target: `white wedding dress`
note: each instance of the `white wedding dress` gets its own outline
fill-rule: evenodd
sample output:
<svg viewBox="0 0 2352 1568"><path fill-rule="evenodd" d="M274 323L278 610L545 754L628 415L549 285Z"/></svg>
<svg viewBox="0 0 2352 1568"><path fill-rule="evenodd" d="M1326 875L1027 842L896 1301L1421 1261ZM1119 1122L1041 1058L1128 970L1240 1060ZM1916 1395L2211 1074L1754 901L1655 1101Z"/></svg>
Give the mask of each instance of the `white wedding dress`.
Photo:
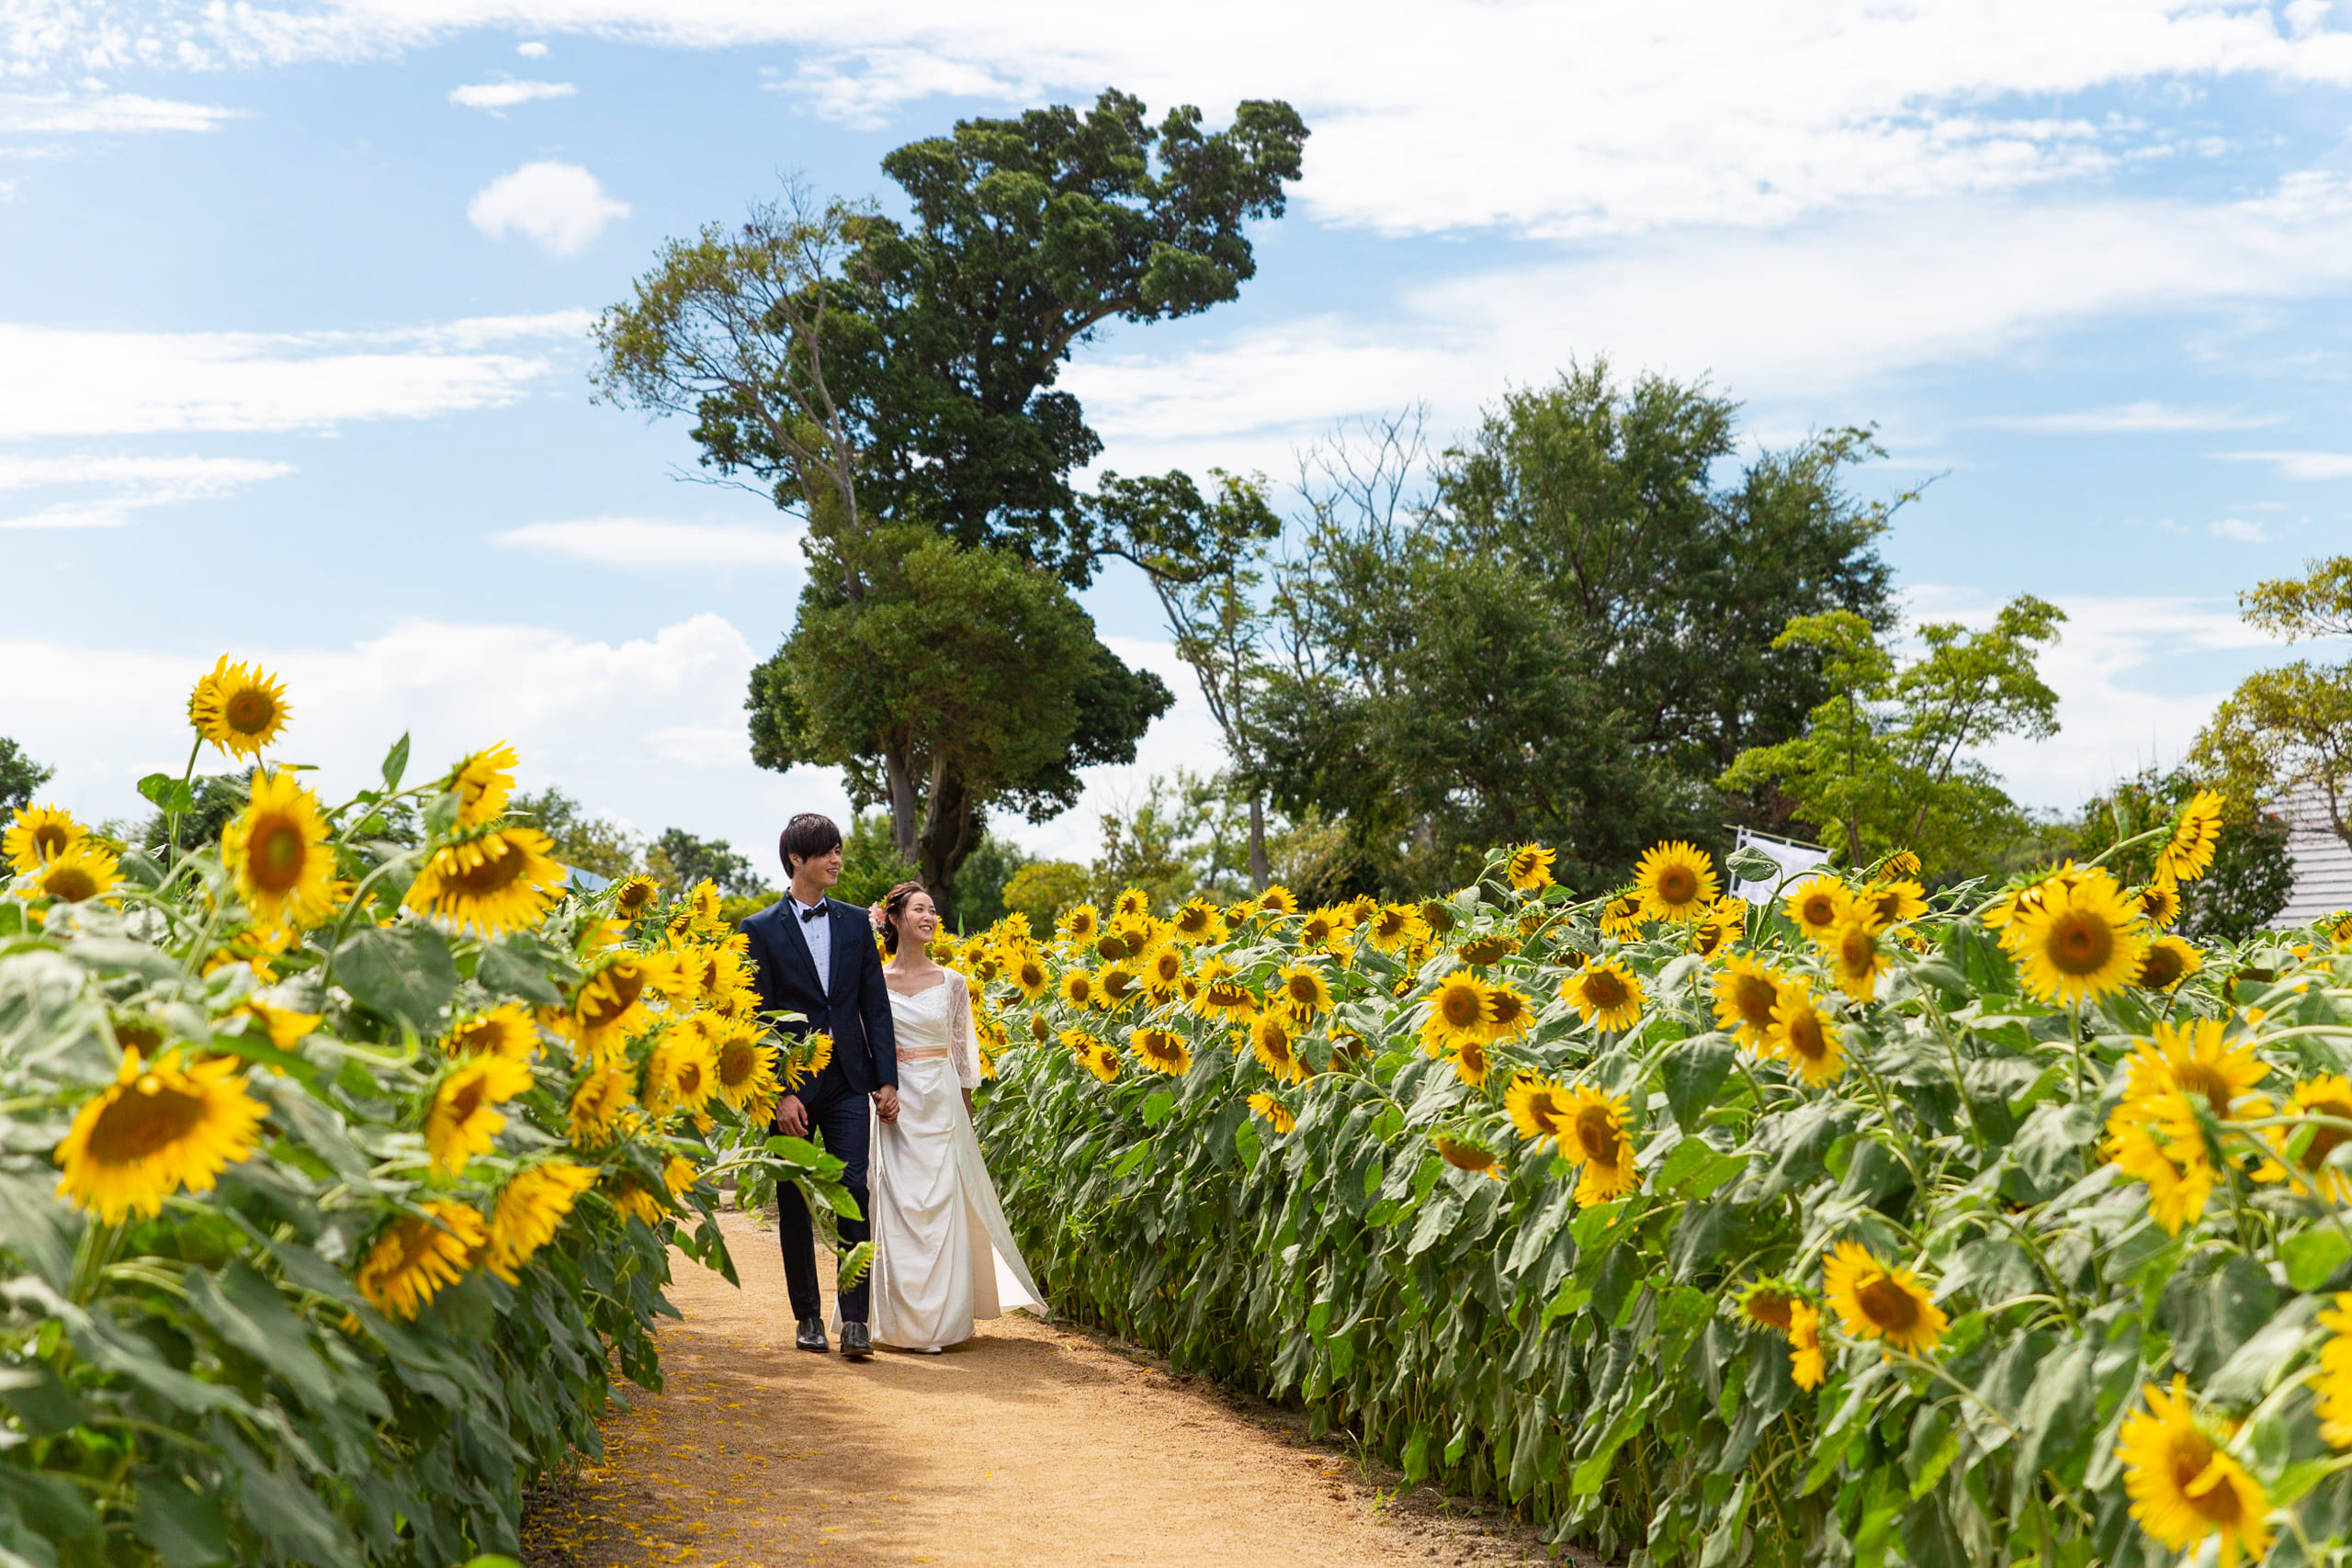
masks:
<svg viewBox="0 0 2352 1568"><path fill-rule="evenodd" d="M1012 1241L960 1092L980 1081L967 983L951 969L939 985L910 996L890 991L897 1050L899 1117L894 1124L873 1118L868 1174L874 1253L870 1310L871 1333L875 1342L906 1349L936 1350L972 1337L975 1319L1023 1308L1044 1310L1044 1299Z"/></svg>

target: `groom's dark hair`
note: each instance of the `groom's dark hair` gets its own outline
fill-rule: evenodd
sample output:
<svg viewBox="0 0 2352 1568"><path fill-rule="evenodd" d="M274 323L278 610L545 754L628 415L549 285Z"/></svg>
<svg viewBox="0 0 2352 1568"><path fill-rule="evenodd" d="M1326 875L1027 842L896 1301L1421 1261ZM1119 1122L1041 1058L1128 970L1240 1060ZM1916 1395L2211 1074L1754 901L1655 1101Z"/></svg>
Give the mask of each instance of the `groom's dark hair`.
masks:
<svg viewBox="0 0 2352 1568"><path fill-rule="evenodd" d="M779 856L788 877L796 872L796 860L825 855L842 844L843 839L838 827L831 819L820 814L802 813L791 818L780 835L778 846Z"/></svg>

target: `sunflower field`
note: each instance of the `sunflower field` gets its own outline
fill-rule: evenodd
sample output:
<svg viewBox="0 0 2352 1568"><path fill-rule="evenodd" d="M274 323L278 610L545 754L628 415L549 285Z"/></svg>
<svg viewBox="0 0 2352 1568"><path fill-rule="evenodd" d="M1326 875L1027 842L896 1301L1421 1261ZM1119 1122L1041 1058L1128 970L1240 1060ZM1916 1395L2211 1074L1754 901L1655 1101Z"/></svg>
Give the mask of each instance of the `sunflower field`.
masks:
<svg viewBox="0 0 2352 1568"><path fill-rule="evenodd" d="M1654 848L1630 888L1582 901L1553 884L1546 849L1498 852L1476 885L1427 902L1300 909L1281 887L1235 908L1195 901L1162 918L1136 893L1033 934L1016 916L953 954L984 998L994 1077L979 1127L1022 1245L1057 1303L1204 1372L1304 1407L1419 1480L1505 1500L1563 1540L1635 1564L2324 1562L2352 1554L2352 921L2205 950L2167 932L2182 885L2211 864L2220 803L2207 795L2150 835L2007 886L1925 892L1907 856L1781 886L1758 904L1725 897L1721 872L1773 876L1760 855L1722 868L1687 844Z"/></svg>
<svg viewBox="0 0 2352 1568"><path fill-rule="evenodd" d="M598 1453L596 1421L618 1376L658 1387L653 1339L673 1245L732 1276L711 1210L722 1177L754 1201L778 1179L800 1180L820 1206L842 1200L837 1162L765 1130L776 1088L820 1062L823 1040L782 1045L757 1016L740 948L707 883L668 903L643 879L580 896L536 829L503 815L516 757L502 744L409 785L407 740L390 749L379 784L333 805L266 755L289 717L282 684L225 658L189 698L196 743L182 776L152 775L140 787L159 811L153 844L109 840L50 806L26 807L6 829L9 879L0 898L0 1568L210 1563L448 1564L515 1550L524 1490L571 1452ZM212 842L187 843L197 757L209 746L240 767L244 806Z"/></svg>

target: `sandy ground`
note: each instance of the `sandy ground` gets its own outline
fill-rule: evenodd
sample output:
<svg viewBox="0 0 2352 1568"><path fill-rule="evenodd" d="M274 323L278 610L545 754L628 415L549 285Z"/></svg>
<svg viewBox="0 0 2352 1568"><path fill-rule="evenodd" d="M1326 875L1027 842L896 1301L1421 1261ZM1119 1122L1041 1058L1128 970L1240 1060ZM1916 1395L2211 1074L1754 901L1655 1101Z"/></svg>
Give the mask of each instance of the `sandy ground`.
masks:
<svg viewBox="0 0 2352 1568"><path fill-rule="evenodd" d="M673 1299L684 1315L661 1337L667 1388L659 1395L636 1391L606 1425L607 1459L547 1489L526 1517L527 1555L536 1568L653 1563L735 1568L792 1564L1262 1564L1269 1568L1544 1562L1541 1540L1502 1515L1423 1490L1400 1495L1397 1476L1329 1442L1307 1442L1300 1417L1186 1378L1115 1342L1013 1314L982 1323L976 1340L934 1358L883 1351L863 1365L795 1350L775 1234L753 1215L724 1216L743 1290L675 1255Z"/></svg>

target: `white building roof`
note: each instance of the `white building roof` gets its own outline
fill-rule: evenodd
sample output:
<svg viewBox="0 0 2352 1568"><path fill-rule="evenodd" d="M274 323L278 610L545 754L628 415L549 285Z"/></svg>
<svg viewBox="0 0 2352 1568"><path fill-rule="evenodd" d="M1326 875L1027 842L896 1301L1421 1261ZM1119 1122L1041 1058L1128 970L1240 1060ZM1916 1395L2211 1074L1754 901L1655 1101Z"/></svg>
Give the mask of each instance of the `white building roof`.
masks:
<svg viewBox="0 0 2352 1568"><path fill-rule="evenodd" d="M2291 927L2342 911L2352 911L2352 850L2333 829L2324 798L2315 787L2305 785L2290 794L2282 810L2290 825L2288 849L2295 870L2295 883L2288 901L2270 924L2278 929Z"/></svg>

